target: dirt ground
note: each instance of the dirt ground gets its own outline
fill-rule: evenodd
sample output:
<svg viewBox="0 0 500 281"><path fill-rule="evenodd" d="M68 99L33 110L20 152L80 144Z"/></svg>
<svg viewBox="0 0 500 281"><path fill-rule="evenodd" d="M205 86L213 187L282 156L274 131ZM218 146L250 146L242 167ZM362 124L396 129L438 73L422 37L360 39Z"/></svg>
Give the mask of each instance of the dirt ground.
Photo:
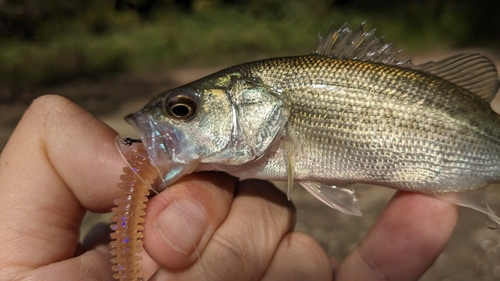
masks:
<svg viewBox="0 0 500 281"><path fill-rule="evenodd" d="M220 69L220 68L188 69L181 69L174 71L137 75L124 75L74 81L58 85L20 91L10 90L0 87L0 150L3 148L19 119L30 103L35 97L45 94L56 94L68 97L96 115L125 136L135 136L135 132L122 120L125 115L139 109L156 93L191 81ZM344 258L363 237L394 192L388 188L365 186L355 186L363 214L361 218L349 216L328 208L297 185L292 194L292 199L298 209L298 220L296 228L307 232L318 240L329 254L340 259ZM469 209L461 208L459 222L447 247L434 264L420 280L424 281L439 280L500 280L500 231L487 228L485 216ZM86 217L82 230L83 236L95 222L100 220L109 221L109 214L100 215L90 214ZM419 56L416 62L442 58L447 56L441 52ZM498 53L486 52L489 56L498 61Z"/></svg>

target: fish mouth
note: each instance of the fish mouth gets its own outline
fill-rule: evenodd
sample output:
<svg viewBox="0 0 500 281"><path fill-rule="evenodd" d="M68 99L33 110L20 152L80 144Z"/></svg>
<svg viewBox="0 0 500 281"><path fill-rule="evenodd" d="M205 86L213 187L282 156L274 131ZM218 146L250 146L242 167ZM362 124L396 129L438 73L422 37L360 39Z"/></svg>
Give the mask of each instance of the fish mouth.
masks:
<svg viewBox="0 0 500 281"><path fill-rule="evenodd" d="M194 171L194 167L192 159L189 154L189 149L185 150L185 136L173 126L167 123L162 123L157 121L148 114L139 111L126 116L125 120L137 131L145 148L150 160L156 167L161 176L161 183L155 188L158 192L169 186L183 175Z"/></svg>
<svg viewBox="0 0 500 281"><path fill-rule="evenodd" d="M173 129L166 126L162 126L146 114L140 112L132 113L125 117L126 122L128 123L137 131L151 161L153 163L159 168L171 165L174 152L175 153L178 142L175 137Z"/></svg>

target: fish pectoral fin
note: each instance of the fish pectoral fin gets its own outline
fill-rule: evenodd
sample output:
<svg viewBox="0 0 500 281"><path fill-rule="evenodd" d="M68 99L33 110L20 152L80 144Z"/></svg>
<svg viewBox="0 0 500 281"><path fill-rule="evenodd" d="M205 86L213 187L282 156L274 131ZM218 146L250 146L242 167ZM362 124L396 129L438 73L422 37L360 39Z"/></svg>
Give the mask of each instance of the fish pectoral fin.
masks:
<svg viewBox="0 0 500 281"><path fill-rule="evenodd" d="M359 207L358 200L353 189L352 188L321 184L316 182L300 182L301 185L314 196L322 202L332 208L340 211L345 214L357 216L362 216L362 214Z"/></svg>
<svg viewBox="0 0 500 281"><path fill-rule="evenodd" d="M291 193L293 188L295 169L295 147L293 143L289 140L285 139L281 139L283 140L280 140L280 145L283 149L285 156L284 158L287 170L287 198L290 202L291 198Z"/></svg>

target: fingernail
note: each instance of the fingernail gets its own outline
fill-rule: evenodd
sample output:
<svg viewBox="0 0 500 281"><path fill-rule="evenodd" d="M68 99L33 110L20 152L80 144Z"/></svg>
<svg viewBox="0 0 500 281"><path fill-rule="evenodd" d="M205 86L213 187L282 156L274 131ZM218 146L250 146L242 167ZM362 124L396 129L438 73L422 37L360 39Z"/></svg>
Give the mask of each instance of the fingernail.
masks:
<svg viewBox="0 0 500 281"><path fill-rule="evenodd" d="M155 218L154 223L161 237L170 247L179 252L189 256L195 249L205 232L207 221L205 213L200 205L190 200L180 199L173 202Z"/></svg>

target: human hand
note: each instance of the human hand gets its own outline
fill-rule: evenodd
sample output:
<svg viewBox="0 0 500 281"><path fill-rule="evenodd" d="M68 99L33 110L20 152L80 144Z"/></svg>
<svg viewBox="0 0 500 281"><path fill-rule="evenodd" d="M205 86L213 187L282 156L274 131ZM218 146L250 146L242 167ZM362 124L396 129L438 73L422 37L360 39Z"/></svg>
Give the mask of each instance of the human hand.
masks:
<svg viewBox="0 0 500 281"><path fill-rule="evenodd" d="M332 263L319 245L309 235L293 230L295 210L284 195L265 181L239 181L224 174L206 172L187 176L148 202L144 240L145 250L143 264L145 276L157 280L239 280L415 280L431 265L444 247L455 225L457 214L455 206L421 194L398 192L360 244L341 264ZM66 99L54 95L37 99L26 113L0 156L0 280L112 280L109 246L109 228L97 228L79 245L79 228L86 210L97 212L109 212L117 191L116 185L124 163L115 146L116 132L88 113ZM187 226L185 213L190 217L199 217L198 222ZM200 224L199 220L206 220L206 224Z"/></svg>

